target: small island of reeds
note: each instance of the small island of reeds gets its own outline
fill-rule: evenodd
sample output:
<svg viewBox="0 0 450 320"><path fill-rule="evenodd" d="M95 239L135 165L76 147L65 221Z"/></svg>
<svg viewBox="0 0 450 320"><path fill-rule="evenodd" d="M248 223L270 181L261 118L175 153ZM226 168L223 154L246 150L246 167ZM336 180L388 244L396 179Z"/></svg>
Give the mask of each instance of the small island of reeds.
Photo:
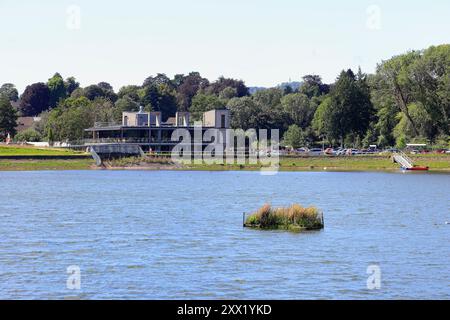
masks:
<svg viewBox="0 0 450 320"><path fill-rule="evenodd" d="M318 230L323 229L324 225L323 218L323 214L317 208L313 207L305 208L298 204L294 204L289 207L283 207L273 208L270 204L266 204L248 216L244 216L244 227L268 230L280 229L298 232L308 230Z"/></svg>

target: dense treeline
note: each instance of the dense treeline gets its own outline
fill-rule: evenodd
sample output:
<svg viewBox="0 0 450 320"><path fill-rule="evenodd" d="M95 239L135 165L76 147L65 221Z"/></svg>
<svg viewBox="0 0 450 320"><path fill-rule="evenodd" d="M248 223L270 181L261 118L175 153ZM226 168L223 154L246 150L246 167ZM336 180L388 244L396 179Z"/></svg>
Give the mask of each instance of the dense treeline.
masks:
<svg viewBox="0 0 450 320"><path fill-rule="evenodd" d="M343 70L333 84L324 84L319 75L306 75L300 85L296 82L292 87L287 84L274 88L250 90L243 81L222 77L212 82L195 72L185 75L176 75L171 79L164 74L149 77L140 85L123 86L117 93L107 81L82 88L74 77L65 79L57 73L45 83L29 84L20 97L13 84L3 84L0 89L0 136L5 136L7 132L14 134L13 124L18 114L22 116L40 116L42 120L31 130L20 134L19 139L45 139L51 141L74 141L84 138L84 129L91 126L96 122L120 122L122 111L137 111L141 105L147 110L162 111L163 121L181 111L191 111L193 121L200 119L202 112L214 109L228 108L232 114L232 127L237 128L279 128L286 144L294 147L311 146L325 140L327 144L361 147L373 144L402 147L408 142L425 142L447 147L449 142L450 92L450 45L441 45L421 51L412 51L380 63L375 74L366 75L361 71ZM15 111L10 101L18 105Z"/></svg>

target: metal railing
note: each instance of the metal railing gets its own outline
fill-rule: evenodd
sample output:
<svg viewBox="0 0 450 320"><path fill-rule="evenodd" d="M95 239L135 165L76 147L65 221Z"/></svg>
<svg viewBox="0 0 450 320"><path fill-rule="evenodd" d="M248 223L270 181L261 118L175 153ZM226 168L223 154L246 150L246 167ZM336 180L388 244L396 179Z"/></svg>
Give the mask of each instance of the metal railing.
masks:
<svg viewBox="0 0 450 320"><path fill-rule="evenodd" d="M414 165L413 161L403 152L401 151L397 152L396 152L393 157L395 161L405 168L412 168Z"/></svg>
<svg viewBox="0 0 450 320"><path fill-rule="evenodd" d="M121 126L123 124L116 122L95 122L94 124L94 128L98 128L113 127Z"/></svg>
<svg viewBox="0 0 450 320"><path fill-rule="evenodd" d="M413 164L413 163L412 159L408 156L402 151L399 152L401 156L407 160L412 166Z"/></svg>
<svg viewBox="0 0 450 320"><path fill-rule="evenodd" d="M94 139L84 139L84 144L89 144L108 143L156 143L158 139L151 138L153 139L145 138L98 138Z"/></svg>

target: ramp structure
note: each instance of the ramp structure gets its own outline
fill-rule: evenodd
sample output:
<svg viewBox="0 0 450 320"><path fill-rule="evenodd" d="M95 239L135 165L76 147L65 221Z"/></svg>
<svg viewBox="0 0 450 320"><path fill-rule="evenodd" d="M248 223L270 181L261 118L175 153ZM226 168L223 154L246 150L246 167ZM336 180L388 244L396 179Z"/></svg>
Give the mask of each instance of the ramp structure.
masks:
<svg viewBox="0 0 450 320"><path fill-rule="evenodd" d="M90 152L95 161L98 166L102 165L103 160L110 159L126 157L135 156L139 156L144 157L146 156L142 149L139 145L123 144L101 144L97 145L90 146Z"/></svg>
<svg viewBox="0 0 450 320"><path fill-rule="evenodd" d="M406 169L410 169L414 168L414 166L413 162L406 154L402 152L398 152L393 155L393 158L396 163L400 164L402 168Z"/></svg>

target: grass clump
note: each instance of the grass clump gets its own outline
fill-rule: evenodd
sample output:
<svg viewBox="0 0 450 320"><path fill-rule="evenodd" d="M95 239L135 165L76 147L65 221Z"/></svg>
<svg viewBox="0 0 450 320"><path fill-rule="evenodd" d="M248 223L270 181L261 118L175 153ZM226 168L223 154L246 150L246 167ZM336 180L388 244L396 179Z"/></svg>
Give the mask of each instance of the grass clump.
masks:
<svg viewBox="0 0 450 320"><path fill-rule="evenodd" d="M130 167L143 166L152 164L163 165L168 165L172 164L171 158L165 157L151 156L147 156L149 157L126 157L114 159L110 159L108 162L110 166L115 167Z"/></svg>
<svg viewBox="0 0 450 320"><path fill-rule="evenodd" d="M270 204L266 204L246 218L244 225L246 227L265 229L282 229L294 231L311 230L316 230L324 228L322 213L316 208L314 207L305 208L297 204L287 207L273 208Z"/></svg>

